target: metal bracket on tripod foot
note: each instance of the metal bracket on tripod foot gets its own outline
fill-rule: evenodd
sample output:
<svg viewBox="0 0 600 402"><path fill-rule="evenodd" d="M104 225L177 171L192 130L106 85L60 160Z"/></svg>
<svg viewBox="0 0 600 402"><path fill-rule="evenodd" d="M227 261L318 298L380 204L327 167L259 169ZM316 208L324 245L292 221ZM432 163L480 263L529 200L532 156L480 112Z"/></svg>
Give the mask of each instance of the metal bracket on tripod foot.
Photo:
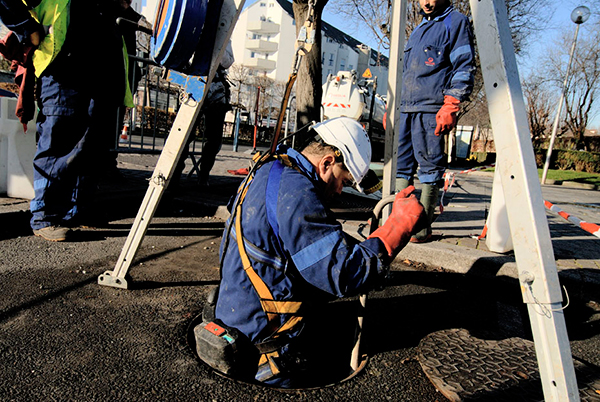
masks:
<svg viewBox="0 0 600 402"><path fill-rule="evenodd" d="M111 275L114 273L111 271L107 271L98 277L98 284L106 286L116 287L117 288L128 289L128 284L126 278L121 278Z"/></svg>

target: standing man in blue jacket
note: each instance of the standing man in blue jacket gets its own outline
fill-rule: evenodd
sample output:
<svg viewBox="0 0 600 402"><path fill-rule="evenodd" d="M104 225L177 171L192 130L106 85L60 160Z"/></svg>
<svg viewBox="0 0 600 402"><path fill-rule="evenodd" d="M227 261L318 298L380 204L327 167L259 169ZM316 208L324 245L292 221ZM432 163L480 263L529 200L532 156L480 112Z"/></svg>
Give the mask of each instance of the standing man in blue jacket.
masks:
<svg viewBox="0 0 600 402"><path fill-rule="evenodd" d="M469 19L454 9L449 0L420 0L423 18L422 23L415 28L405 47L400 112L397 176L397 186L400 191L412 184L415 172L423 186L420 199L429 220L429 225L411 238L411 242L426 242L431 236L431 225L446 166L444 144L444 135L450 132L456 125L460 103L467 100L472 91L474 78L474 51Z"/></svg>
<svg viewBox="0 0 600 402"><path fill-rule="evenodd" d="M392 211L385 224L360 243L344 233L341 226L327 206L332 197L341 194L343 186L353 186L362 192L359 184L368 171L371 155L371 145L367 134L357 122L347 117L341 117L313 125L308 136L315 139L300 152L282 145L277 148L277 159L261 166L251 177L248 186L242 185L230 219L221 244L221 280L216 306L215 317L229 327L234 327L248 337L261 353L256 379L270 385L282 387L299 387L306 373L306 353L312 346L307 343L305 333L309 331L311 314L308 305L326 301L333 297L355 295L373 288L385 274L384 268L407 243L423 210L410 187L396 195Z"/></svg>

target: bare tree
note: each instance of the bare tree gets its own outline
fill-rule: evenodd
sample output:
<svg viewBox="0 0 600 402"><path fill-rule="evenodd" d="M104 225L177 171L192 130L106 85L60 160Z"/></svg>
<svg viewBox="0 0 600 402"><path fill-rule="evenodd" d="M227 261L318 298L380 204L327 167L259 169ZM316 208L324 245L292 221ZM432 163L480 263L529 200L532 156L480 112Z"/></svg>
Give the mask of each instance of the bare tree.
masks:
<svg viewBox="0 0 600 402"><path fill-rule="evenodd" d="M573 59L571 70L565 89L565 110L566 116L562 132L571 131L575 137L577 149L589 150L590 148L584 134L588 124L599 110L595 102L600 86L600 29L596 28L580 36ZM547 54L548 76L553 78L553 82L560 94L565 77L572 40L569 33L565 33L562 42L554 44Z"/></svg>
<svg viewBox="0 0 600 402"><path fill-rule="evenodd" d="M551 117L555 107L552 97L547 89L548 85L548 81L538 75L531 74L523 83L523 92L526 103L526 108L529 126L533 147L538 148L542 145L550 133L552 124Z"/></svg>
<svg viewBox="0 0 600 402"><path fill-rule="evenodd" d="M350 19L360 19L369 29L374 37L383 48L389 49L390 43L390 35L389 22L392 0L332 0L331 5L333 11L343 15ZM549 20L553 10L550 0L505 0L516 52L522 51L528 39L532 38L532 34L544 28ZM407 7L406 36L407 38L422 19L420 12L419 0L409 0ZM469 0L454 0L452 2L456 9L465 15L470 16L470 9ZM600 0L593 0L599 2Z"/></svg>
<svg viewBox="0 0 600 402"><path fill-rule="evenodd" d="M271 112L270 108L274 105L275 100L273 92L274 91L276 80L264 75L260 76L254 76L254 87L261 87L261 95L259 101L259 113L261 117L267 115L271 116Z"/></svg>
<svg viewBox="0 0 600 402"><path fill-rule="evenodd" d="M233 63L228 70L227 77L235 86L236 97L235 104L239 106L242 103L240 103L243 86L248 84L251 79L250 70L249 68L237 63Z"/></svg>

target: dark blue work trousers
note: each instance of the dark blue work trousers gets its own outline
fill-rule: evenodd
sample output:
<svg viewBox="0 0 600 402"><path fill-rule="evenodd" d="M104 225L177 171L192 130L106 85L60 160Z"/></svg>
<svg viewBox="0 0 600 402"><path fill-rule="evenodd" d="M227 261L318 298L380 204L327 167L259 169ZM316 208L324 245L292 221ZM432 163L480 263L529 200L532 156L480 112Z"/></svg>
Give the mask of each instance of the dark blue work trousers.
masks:
<svg viewBox="0 0 600 402"><path fill-rule="evenodd" d="M34 163L34 185L35 195L30 205L32 214L31 227L35 230L50 226L73 226L79 223L78 220L90 212L95 191L97 187L97 172L100 155L105 149L103 136L114 134L117 110L115 102L108 102L105 96L92 94L86 90L57 79L51 75L44 75L38 81L38 100L40 107L37 124L37 130L39 138Z"/></svg>
<svg viewBox="0 0 600 402"><path fill-rule="evenodd" d="M445 144L444 135L435 136L436 122L436 113L427 113L415 112L413 113L400 113L398 150L397 165L397 177L406 179L411 181L416 172L421 183L425 183L432 184L442 179L446 168Z"/></svg>

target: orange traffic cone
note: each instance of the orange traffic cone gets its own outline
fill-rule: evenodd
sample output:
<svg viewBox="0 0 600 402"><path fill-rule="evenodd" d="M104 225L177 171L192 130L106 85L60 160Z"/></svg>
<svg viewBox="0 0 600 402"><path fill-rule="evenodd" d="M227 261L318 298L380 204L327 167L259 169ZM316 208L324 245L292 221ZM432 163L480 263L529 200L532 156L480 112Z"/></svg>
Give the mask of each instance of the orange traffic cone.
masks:
<svg viewBox="0 0 600 402"><path fill-rule="evenodd" d="M128 134L128 126L126 125L124 125L122 132L120 136L119 143L127 143L129 139Z"/></svg>

